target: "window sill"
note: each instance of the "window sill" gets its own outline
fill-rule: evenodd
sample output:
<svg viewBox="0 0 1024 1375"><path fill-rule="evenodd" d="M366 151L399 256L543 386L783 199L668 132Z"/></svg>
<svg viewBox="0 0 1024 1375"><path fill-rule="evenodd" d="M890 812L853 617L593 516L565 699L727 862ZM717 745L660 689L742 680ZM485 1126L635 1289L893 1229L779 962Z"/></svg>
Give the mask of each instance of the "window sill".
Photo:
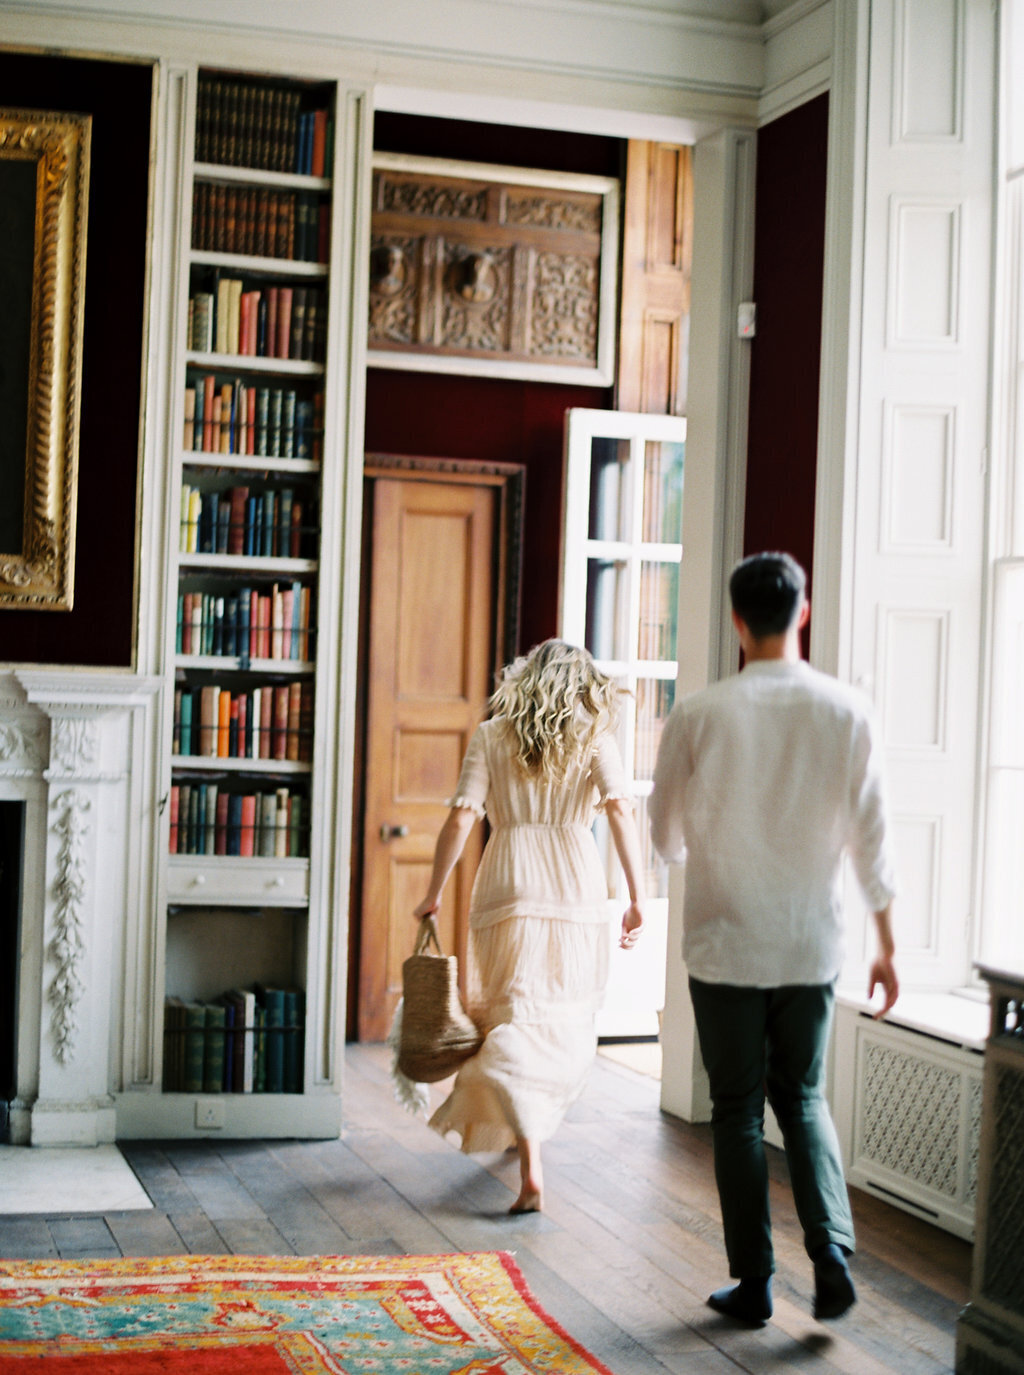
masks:
<svg viewBox="0 0 1024 1375"><path fill-rule="evenodd" d="M896 1005L884 1021L951 1044L982 1052L988 1036L990 1018L989 1003L973 989L958 990L902 992ZM837 988L836 997L839 1005L869 1016L873 1014L874 1008L865 996L853 989Z"/></svg>

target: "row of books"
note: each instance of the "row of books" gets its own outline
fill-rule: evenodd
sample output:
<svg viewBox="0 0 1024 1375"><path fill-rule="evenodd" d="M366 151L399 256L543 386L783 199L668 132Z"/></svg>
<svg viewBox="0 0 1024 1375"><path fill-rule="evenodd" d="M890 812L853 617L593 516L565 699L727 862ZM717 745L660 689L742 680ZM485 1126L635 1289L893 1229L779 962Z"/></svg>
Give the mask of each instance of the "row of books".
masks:
<svg viewBox="0 0 1024 1375"><path fill-rule="evenodd" d="M214 291L197 290L190 296L188 318L188 349L198 352L319 362L324 358L326 317L323 291L318 288L274 285L261 287L249 286L240 278L219 277Z"/></svg>
<svg viewBox="0 0 1024 1375"><path fill-rule="evenodd" d="M216 182L201 181L196 184L193 201L192 246L195 250L259 256L285 260L327 263L329 256L330 208L327 201L313 192L234 186Z"/></svg>
<svg viewBox="0 0 1024 1375"><path fill-rule="evenodd" d="M268 592L252 586L221 593L196 591L179 592L177 602L176 653L181 656L220 656L288 661L308 661L312 656L311 589L297 582L290 585L273 584Z"/></svg>
<svg viewBox="0 0 1024 1375"><path fill-rule="evenodd" d="M258 557L302 558L315 546L315 528L304 524L305 508L302 498L291 488L269 488L252 495L248 486L234 486L224 491L203 491L184 482L182 486L179 552L204 553Z"/></svg>
<svg viewBox="0 0 1024 1375"><path fill-rule="evenodd" d="M324 177L333 163L333 121L327 108L303 109L303 93L295 87L203 76L198 83L196 123L196 161Z"/></svg>
<svg viewBox="0 0 1024 1375"><path fill-rule="evenodd" d="M258 984L252 989L233 988L209 1003L168 996L165 1000L163 1088L169 1092L215 1093L301 1092L304 1043L305 999L302 990L269 987Z"/></svg>
<svg viewBox="0 0 1024 1375"><path fill-rule="evenodd" d="M172 783L169 799L170 819L169 853L178 855L294 858L308 856L308 799L284 786L269 791L239 792L213 782L192 783L179 781Z"/></svg>
<svg viewBox="0 0 1024 1375"><path fill-rule="evenodd" d="M239 379L225 379L215 374L198 374L186 386L184 400L184 447L186 451L320 460L323 419L323 392L304 397L293 388L249 384Z"/></svg>
<svg viewBox="0 0 1024 1375"><path fill-rule="evenodd" d="M234 691L222 685L206 684L196 687L177 687L174 692L173 748L174 755L185 756L308 762L312 757L313 683L293 681L285 684L267 684L244 691Z"/></svg>

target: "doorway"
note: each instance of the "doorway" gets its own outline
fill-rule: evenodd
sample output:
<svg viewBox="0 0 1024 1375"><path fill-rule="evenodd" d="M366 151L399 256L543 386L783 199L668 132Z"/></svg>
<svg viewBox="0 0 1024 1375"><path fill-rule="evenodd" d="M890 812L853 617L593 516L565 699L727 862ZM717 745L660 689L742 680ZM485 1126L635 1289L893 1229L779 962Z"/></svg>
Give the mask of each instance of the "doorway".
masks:
<svg viewBox="0 0 1024 1375"><path fill-rule="evenodd" d="M436 840L470 735L484 715L497 668L515 655L517 647L524 471L519 465L368 455L365 468L366 492L362 592L360 740L353 864L355 914L351 968L357 972L348 1033L363 1041L385 1040L401 990L402 962L411 951L415 934L410 914L426 889ZM444 949L458 955L465 970L470 889L484 838L477 827L445 893L438 919Z"/></svg>

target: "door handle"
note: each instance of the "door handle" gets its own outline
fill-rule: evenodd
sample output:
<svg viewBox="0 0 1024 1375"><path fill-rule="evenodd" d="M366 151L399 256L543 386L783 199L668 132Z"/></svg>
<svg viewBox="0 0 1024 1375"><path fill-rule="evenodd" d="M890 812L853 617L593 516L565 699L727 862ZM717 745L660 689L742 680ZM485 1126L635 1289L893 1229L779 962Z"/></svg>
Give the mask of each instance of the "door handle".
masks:
<svg viewBox="0 0 1024 1375"><path fill-rule="evenodd" d="M383 842L388 842L392 840L406 837L409 833L409 827L403 824L395 825L385 823L380 828L380 837Z"/></svg>

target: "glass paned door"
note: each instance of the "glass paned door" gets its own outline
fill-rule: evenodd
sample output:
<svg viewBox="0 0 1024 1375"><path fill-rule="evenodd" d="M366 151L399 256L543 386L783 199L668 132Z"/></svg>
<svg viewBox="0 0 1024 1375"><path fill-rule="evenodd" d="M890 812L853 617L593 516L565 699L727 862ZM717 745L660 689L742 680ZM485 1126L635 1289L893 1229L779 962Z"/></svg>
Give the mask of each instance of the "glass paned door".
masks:
<svg viewBox="0 0 1024 1375"><path fill-rule="evenodd" d="M683 418L571 408L566 417L566 477L560 634L568 641L587 646L597 662L630 693L620 724L620 743L627 771L634 780L638 824L647 865L648 931L636 951L616 953L607 1003L598 1030L607 1036L656 1034L663 1000L667 914L667 871L650 846L647 805L661 730L673 703L676 677L686 422ZM607 826L599 820L596 832L609 875L610 921L617 926L627 898Z"/></svg>

